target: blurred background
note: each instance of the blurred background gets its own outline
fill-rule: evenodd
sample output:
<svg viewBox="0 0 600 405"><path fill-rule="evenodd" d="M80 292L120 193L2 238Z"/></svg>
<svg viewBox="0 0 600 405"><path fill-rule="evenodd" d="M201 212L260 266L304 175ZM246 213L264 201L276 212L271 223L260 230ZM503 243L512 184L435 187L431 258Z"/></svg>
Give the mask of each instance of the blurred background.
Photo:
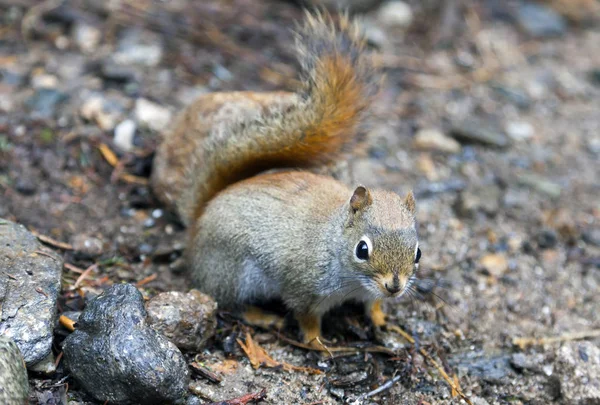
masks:
<svg viewBox="0 0 600 405"><path fill-rule="evenodd" d="M596 0L429 0L388 1L366 0L214 0L190 1L109 0L0 0L0 216L73 247L63 251L65 262L77 269L96 267L72 290L79 273L64 271L58 311L76 311L108 285L123 281L138 282L146 298L163 291L188 289L181 258L186 233L176 217L157 202L148 186L154 151L178 111L206 92L242 90L267 91L295 89L299 67L294 53L292 28L302 19L303 7L345 8L360 21L376 61L387 81L376 103L364 150L350 162L355 181L404 193L413 188L417 197L422 256L418 299L403 298L384 309L439 357L477 404L516 403L599 403L599 387L585 382L600 378L600 339L519 348L512 343L518 337L568 336L600 328L600 1ZM378 400L382 403L453 403L453 392L429 374L419 353L405 346L406 355L393 361L376 358L375 382L401 369L406 377ZM365 361L353 359L345 371L335 368L323 381L301 374L284 375L288 385L272 394L268 403L338 403L367 389L372 380L336 386L331 380L366 368ZM278 372L255 373L243 367L225 375L217 398L226 398L245 386L273 387ZM32 376L32 402L66 395L61 365L55 374ZM339 342L364 339L366 326L336 316L328 335ZM204 353L206 362L223 362L223 341L238 332L235 325L224 324ZM311 354L286 347L296 364L316 362ZM404 347L389 337L386 345ZM324 384L322 391L311 390L314 385Z"/></svg>

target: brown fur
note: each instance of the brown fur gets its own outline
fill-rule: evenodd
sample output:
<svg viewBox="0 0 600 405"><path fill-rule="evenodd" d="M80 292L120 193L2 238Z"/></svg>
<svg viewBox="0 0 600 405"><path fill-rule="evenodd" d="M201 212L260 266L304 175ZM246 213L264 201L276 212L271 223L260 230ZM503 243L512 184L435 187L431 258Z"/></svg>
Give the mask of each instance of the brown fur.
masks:
<svg viewBox="0 0 600 405"><path fill-rule="evenodd" d="M176 199L181 218L190 225L187 257L195 285L215 298L223 308L234 308L279 297L296 316L307 341L319 342L321 316L330 308L349 299L363 301L369 306L373 301L399 292L386 290L387 283L406 283L416 269L414 258L417 241L412 194L404 198L393 193L360 186L352 189L330 177L313 174L304 170L336 161L357 143L359 128L379 85L357 28L344 17L336 25L328 15L307 15L305 24L298 33L297 47L302 67L302 88L295 94L282 95L275 103L244 94L242 106L227 116L219 114L231 104L219 102L227 96L208 97L180 118L179 137L190 141L184 154L192 161ZM368 261L357 257L356 246L366 239L370 244ZM375 304L370 310L379 326L383 321L380 304ZM185 123L202 129L191 135L185 134Z"/></svg>
<svg viewBox="0 0 600 405"><path fill-rule="evenodd" d="M378 83L374 78L372 65L369 58L363 54L364 41L358 34L358 29L345 18L336 25L328 15L319 15L314 16L308 15L305 26L298 32L297 46L303 68L302 79L303 85L299 92L295 103L267 109L253 119L238 120L234 117L222 133L210 133L195 150L191 170L187 176L190 184L185 187L178 202L178 210L184 222L190 223L201 215L206 204L219 192L234 183L269 169L296 167L310 167L334 162L347 150L357 143L358 127L365 112L377 90Z"/></svg>

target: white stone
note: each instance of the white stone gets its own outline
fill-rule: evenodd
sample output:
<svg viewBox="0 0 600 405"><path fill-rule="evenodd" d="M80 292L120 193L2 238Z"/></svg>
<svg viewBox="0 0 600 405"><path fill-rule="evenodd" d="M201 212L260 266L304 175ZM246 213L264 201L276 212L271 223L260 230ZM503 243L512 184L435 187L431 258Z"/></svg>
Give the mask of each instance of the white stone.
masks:
<svg viewBox="0 0 600 405"><path fill-rule="evenodd" d="M91 25L83 23L77 23L73 29L73 36L76 43L79 48L84 52L89 53L94 52L97 48L101 40L102 36L101 31L97 28Z"/></svg>
<svg viewBox="0 0 600 405"><path fill-rule="evenodd" d="M168 109L146 99L141 98L136 100L135 109L135 117L139 124L156 131L161 131L165 129L171 121L172 113Z"/></svg>
<svg viewBox="0 0 600 405"><path fill-rule="evenodd" d="M377 12L377 18L382 25L391 28L405 28L409 27L413 20L413 14L410 6L406 3L402 1L390 1L382 5Z"/></svg>
<svg viewBox="0 0 600 405"><path fill-rule="evenodd" d="M53 89L57 87L58 83L58 79L56 76L48 74L39 74L31 77L31 83L33 88L44 88Z"/></svg>
<svg viewBox="0 0 600 405"><path fill-rule="evenodd" d="M524 121L513 121L507 123L505 127L506 132L513 140L517 141L521 141L530 139L534 134L534 130L533 126L529 123Z"/></svg>
<svg viewBox="0 0 600 405"><path fill-rule="evenodd" d="M132 120L125 120L116 126L114 136L114 142L117 147L124 151L130 151L133 147L133 141L136 129L136 123Z"/></svg>

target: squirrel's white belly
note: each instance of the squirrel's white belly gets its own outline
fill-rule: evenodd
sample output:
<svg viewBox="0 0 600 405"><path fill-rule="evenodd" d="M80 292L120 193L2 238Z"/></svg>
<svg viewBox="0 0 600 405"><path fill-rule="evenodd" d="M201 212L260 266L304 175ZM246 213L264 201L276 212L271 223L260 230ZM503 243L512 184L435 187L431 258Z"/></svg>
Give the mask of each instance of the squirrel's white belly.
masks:
<svg viewBox="0 0 600 405"><path fill-rule="evenodd" d="M279 283L266 276L264 272L253 259L247 259L244 261L238 288L238 302L245 303L260 301L267 301L273 299L279 298L281 293Z"/></svg>

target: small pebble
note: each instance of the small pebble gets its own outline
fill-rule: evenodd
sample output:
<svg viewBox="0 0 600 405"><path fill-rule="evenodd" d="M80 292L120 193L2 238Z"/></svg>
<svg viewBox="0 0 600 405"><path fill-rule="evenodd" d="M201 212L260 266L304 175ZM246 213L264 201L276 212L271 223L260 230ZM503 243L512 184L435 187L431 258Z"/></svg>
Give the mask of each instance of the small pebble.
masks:
<svg viewBox="0 0 600 405"><path fill-rule="evenodd" d="M517 20L520 26L525 32L534 37L554 37L563 35L566 31L567 26L563 17L550 8L540 4L526 2L520 5L517 12Z"/></svg>
<svg viewBox="0 0 600 405"><path fill-rule="evenodd" d="M532 125L526 122L522 121L512 121L507 124L505 128L507 133L513 140L518 141L523 141L528 140L532 138L534 134L534 129Z"/></svg>
<svg viewBox="0 0 600 405"><path fill-rule="evenodd" d="M130 151L133 147L133 140L135 135L136 127L136 123L132 120L125 120L116 126L115 131L114 138L114 142L116 146L120 149L125 152Z"/></svg>
<svg viewBox="0 0 600 405"><path fill-rule="evenodd" d="M392 28L400 28L405 29L409 27L413 20L413 13L411 7L406 3L402 1L389 1L382 5L377 12L377 19L382 26Z"/></svg>
<svg viewBox="0 0 600 405"><path fill-rule="evenodd" d="M167 127L171 120L172 114L168 109L148 100L143 98L136 99L135 110L135 118L140 124L156 131L162 131Z"/></svg>
<svg viewBox="0 0 600 405"><path fill-rule="evenodd" d="M413 140L413 146L418 149L437 151L448 153L458 153L461 149L461 145L454 139L445 135L445 134L438 130L434 129L424 129L417 132Z"/></svg>

